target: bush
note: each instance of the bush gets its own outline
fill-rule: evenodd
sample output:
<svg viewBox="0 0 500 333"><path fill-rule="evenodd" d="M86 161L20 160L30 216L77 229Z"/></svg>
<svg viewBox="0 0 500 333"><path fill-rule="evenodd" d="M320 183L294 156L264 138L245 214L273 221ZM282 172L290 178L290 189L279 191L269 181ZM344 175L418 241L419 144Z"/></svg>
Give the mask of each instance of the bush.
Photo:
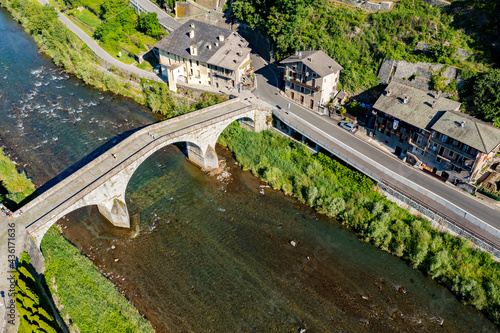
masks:
<svg viewBox="0 0 500 333"><path fill-rule="evenodd" d="M464 302L486 312L496 323L500 324L500 265L494 261L490 254L474 249L468 241L441 233L433 229L427 220L417 218L380 195L374 188L374 182L367 177L322 154L312 155L303 145L281 137L274 133L267 131L260 133L249 132L241 128L238 123L233 123L221 134L219 143L226 145L233 152L243 169L247 169L274 187L294 196L301 202L306 203L319 212L328 214L355 231L364 239L383 249L407 260L415 267L424 270L433 278L451 287Z"/></svg>

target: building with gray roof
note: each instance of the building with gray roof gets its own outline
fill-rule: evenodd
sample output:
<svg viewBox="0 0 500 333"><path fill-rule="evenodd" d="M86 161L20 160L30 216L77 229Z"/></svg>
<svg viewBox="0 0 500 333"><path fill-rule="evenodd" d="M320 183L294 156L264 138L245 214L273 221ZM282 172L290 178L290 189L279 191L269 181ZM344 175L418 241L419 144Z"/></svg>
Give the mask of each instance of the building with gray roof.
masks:
<svg viewBox="0 0 500 333"><path fill-rule="evenodd" d="M299 52L281 61L285 68L284 83L285 95L289 98L297 102L321 113L326 113L325 104L329 102L332 97L336 95L340 72L343 68L333 59L321 50L309 51Z"/></svg>
<svg viewBox="0 0 500 333"><path fill-rule="evenodd" d="M207 85L216 87L229 86L233 87L242 82L251 68L250 49L246 40L238 34L230 30L194 20L190 20L155 44L154 49L162 66L162 73L167 72L170 88L176 90L173 86L179 80L196 85Z"/></svg>
<svg viewBox="0 0 500 333"><path fill-rule="evenodd" d="M479 120L459 112L460 103L441 96L439 92L424 91L396 82L392 81L376 102L373 107L377 114L375 125L375 137L389 146L397 155L410 156L414 159L419 159L425 169L457 178L468 178L472 181L476 179L478 172L492 155L497 152L500 146L500 129L487 124Z"/></svg>

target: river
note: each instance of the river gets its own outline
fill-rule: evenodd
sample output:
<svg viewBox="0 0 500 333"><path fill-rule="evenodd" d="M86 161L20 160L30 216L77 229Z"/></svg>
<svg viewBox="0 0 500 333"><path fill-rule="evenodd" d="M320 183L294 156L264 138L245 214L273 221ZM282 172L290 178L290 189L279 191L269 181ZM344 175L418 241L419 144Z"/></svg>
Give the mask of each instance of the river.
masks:
<svg viewBox="0 0 500 333"><path fill-rule="evenodd" d="M130 181L126 196L133 223L133 230L114 228L100 216L95 207L80 209L59 221L67 238L89 257L150 321L158 332L295 332L306 327L308 332L389 332L393 331L494 332L498 329L481 313L461 304L452 293L403 261L359 240L357 236L334 221L318 214L279 192L264 187L264 195L259 193L263 184L249 173L241 170L229 151L219 147L217 153L227 161L228 171L219 177L208 176L189 162L177 147L171 146L155 154L141 165ZM39 54L35 44L4 9L0 9L0 143L24 171L40 186L87 156L117 135L159 120L146 109L127 99L91 88L57 68L45 57Z"/></svg>

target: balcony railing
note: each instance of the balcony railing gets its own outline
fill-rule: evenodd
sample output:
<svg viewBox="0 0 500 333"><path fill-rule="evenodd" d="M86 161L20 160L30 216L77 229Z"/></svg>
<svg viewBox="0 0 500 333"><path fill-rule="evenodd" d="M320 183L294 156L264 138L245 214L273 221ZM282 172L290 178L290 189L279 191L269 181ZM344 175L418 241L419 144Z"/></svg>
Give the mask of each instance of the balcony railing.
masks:
<svg viewBox="0 0 500 333"><path fill-rule="evenodd" d="M438 157L443 160L462 169L471 171L473 163L469 163L471 164L466 166L465 161L463 163L449 158L442 155L430 148L426 150L426 151L432 155Z"/></svg>
<svg viewBox="0 0 500 333"><path fill-rule="evenodd" d="M431 141L432 142L436 143L454 152L455 153L462 155L468 159L472 159L475 160L476 158L477 157L460 149L457 146L443 142L440 139L432 138Z"/></svg>
<svg viewBox="0 0 500 333"><path fill-rule="evenodd" d="M289 81L297 85L305 88L316 92L320 90L320 87L318 86L313 86L309 84L305 83L302 82L302 81L292 78L294 77L289 77Z"/></svg>
<svg viewBox="0 0 500 333"><path fill-rule="evenodd" d="M416 146L416 147L421 149L424 150L426 149L426 146L421 144L410 138L408 141L411 145Z"/></svg>

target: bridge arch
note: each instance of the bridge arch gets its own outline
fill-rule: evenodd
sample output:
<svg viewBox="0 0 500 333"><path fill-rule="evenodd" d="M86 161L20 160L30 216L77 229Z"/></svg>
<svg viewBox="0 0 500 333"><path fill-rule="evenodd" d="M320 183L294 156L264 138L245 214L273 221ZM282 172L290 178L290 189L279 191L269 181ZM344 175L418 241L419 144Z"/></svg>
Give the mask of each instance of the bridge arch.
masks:
<svg viewBox="0 0 500 333"><path fill-rule="evenodd" d="M26 247L39 252L41 241L49 228L64 215L82 207L96 205L99 210L113 225L121 227L131 227L125 198L126 188L136 169L152 154L168 145L181 142L186 142L188 158L196 164L205 169L218 167L218 158L214 148L218 138L224 129L236 120L241 120L244 126L259 131L267 128L270 111L258 108L237 98L226 102L165 121L148 126L138 131L57 184L40 195L22 208L24 213L19 218L26 227L28 243Z"/></svg>

